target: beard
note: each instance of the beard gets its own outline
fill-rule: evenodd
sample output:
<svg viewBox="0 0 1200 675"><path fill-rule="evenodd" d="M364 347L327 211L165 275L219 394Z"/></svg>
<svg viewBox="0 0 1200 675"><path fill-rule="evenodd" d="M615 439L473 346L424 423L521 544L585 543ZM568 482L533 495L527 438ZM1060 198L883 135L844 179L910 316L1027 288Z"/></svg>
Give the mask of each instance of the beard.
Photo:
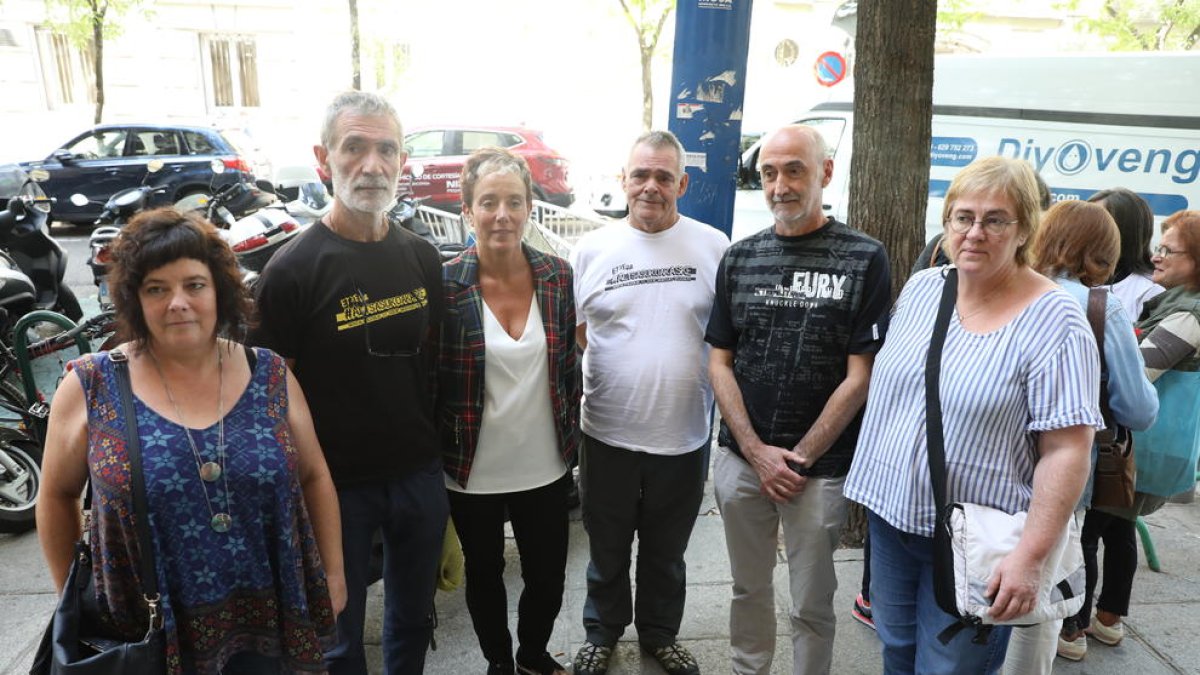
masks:
<svg viewBox="0 0 1200 675"><path fill-rule="evenodd" d="M386 177L363 176L351 181L340 175L338 171L331 166L331 176L334 188L334 196L351 210L365 213L380 214L388 209L395 197L396 186L394 181L390 183ZM378 188L366 190L361 188Z"/></svg>

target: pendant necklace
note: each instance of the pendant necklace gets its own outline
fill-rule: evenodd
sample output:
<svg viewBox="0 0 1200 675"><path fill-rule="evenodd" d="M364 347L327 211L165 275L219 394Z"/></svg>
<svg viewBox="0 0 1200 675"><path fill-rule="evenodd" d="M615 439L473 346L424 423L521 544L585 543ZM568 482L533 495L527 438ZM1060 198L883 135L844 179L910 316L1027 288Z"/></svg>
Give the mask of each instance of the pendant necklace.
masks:
<svg viewBox="0 0 1200 675"><path fill-rule="evenodd" d="M162 369L153 351L148 349L168 398L184 431L195 460L206 502L211 517L209 526L218 533L228 532L232 524L229 506L230 493L226 468L227 464L225 449L223 406L223 357L218 343L217 348L218 382L218 428L216 448L216 461L205 461L195 443L189 428L169 387ZM221 512L215 512L208 491L208 484L223 479L225 510Z"/></svg>

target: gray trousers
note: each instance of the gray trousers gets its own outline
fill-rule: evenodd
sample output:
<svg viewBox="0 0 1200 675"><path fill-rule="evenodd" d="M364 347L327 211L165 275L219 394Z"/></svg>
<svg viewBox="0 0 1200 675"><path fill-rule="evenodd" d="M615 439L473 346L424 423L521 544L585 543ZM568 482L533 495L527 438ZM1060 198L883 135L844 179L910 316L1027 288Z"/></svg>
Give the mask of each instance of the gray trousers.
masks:
<svg viewBox="0 0 1200 675"><path fill-rule="evenodd" d="M744 460L725 448L719 449L714 465L715 496L723 519L733 581L730 627L732 671L736 675L769 675L772 671L776 630L773 572L777 557L778 531L782 524L788 566L791 603L790 619L793 648L793 672L797 675L827 674L831 670L836 619L832 603L837 586L833 557L847 513L847 504L842 491L845 478L810 478L803 492L784 505L776 504L760 493L760 482L754 469Z"/></svg>
<svg viewBox="0 0 1200 675"><path fill-rule="evenodd" d="M604 646L614 646L630 622L635 623L640 643L650 649L674 644L684 610L687 571L683 558L698 513L703 491L704 474L703 453L698 450L675 456L660 456L613 447L585 435L580 465L583 520L588 533L591 557L587 571L587 596L582 614L588 642ZM630 568L634 533L638 536L636 603L631 601Z"/></svg>

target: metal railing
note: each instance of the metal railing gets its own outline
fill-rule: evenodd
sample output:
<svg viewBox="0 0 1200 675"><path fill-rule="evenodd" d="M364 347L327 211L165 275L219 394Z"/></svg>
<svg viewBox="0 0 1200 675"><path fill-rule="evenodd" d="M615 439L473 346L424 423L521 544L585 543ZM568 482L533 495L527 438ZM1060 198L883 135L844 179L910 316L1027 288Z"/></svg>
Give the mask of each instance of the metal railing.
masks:
<svg viewBox="0 0 1200 675"><path fill-rule="evenodd" d="M526 228L525 241L536 248L565 258L569 256L575 242L585 234L613 221L594 214L565 209L545 202L535 200L530 218L530 227ZM428 226L438 240L451 243L467 243L470 234L460 215L419 205L415 216Z"/></svg>

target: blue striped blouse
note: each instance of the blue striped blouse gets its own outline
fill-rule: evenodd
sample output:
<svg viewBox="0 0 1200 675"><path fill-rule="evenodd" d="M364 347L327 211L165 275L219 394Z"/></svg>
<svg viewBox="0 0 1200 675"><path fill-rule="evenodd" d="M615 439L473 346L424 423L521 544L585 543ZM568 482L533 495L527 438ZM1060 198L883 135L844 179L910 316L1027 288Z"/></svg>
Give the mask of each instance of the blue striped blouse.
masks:
<svg viewBox="0 0 1200 675"><path fill-rule="evenodd" d="M1099 359L1091 330L1077 301L1057 287L1035 300L1004 327L983 335L965 332L955 315L951 320L944 348L940 389L950 502L976 502L1012 513L1028 510L1037 455L1037 432L1079 425L1104 426L1098 407ZM844 493L902 531L932 537L935 511L926 450L924 383L925 359L943 286L942 267L913 275L898 298L887 339L874 364L863 426Z"/></svg>

